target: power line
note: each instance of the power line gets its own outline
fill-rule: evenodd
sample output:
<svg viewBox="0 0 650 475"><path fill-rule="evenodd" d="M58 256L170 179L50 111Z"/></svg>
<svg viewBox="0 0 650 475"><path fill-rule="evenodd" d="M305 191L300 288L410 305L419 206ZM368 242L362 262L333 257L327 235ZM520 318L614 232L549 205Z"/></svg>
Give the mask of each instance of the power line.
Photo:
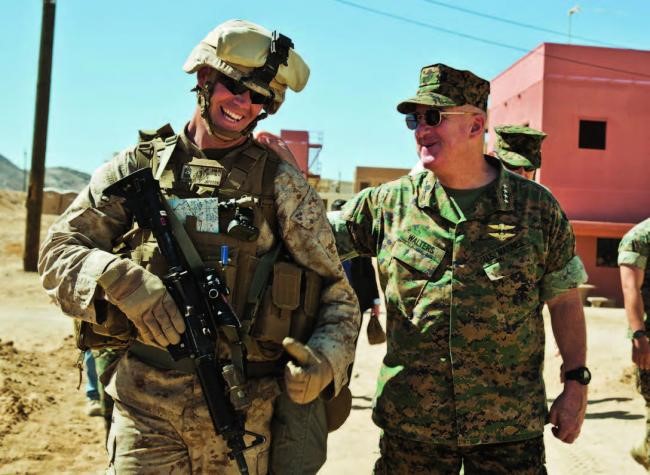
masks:
<svg viewBox="0 0 650 475"><path fill-rule="evenodd" d="M361 5L345 0L333 0L339 3L378 15L401 21L436 31L437 31L491 45L526 53L530 53L530 50L523 48L471 35L448 29L427 23ZM616 68L560 56L544 53L545 57L590 67L616 72L650 78L650 74Z"/></svg>
<svg viewBox="0 0 650 475"><path fill-rule="evenodd" d="M511 25L556 35L565 37L566 33L529 24L503 18L489 14L483 13L457 6L434 0L423 0L424 2L451 9L472 15ZM614 47L619 47L621 46L594 39L573 35L571 36L574 38L605 46Z"/></svg>

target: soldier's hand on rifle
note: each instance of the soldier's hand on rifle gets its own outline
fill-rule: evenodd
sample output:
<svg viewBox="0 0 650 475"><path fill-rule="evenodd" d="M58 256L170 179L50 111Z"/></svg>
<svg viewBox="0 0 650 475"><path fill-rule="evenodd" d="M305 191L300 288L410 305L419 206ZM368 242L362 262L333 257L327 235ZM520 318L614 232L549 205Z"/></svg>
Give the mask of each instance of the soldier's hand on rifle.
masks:
<svg viewBox="0 0 650 475"><path fill-rule="evenodd" d="M316 399L324 388L333 380L333 371L328 361L321 355L307 346L292 338L288 337L283 339L283 346L287 352L295 361L288 362L285 368L285 383L289 397L295 402L301 404L306 404Z"/></svg>
<svg viewBox="0 0 650 475"><path fill-rule="evenodd" d="M185 323L174 301L159 278L142 267L127 259L119 259L112 262L98 279L98 283L104 290L108 301L115 305L134 323L143 341L148 344L156 344L164 347L170 344L176 344L180 342L180 336L185 330Z"/></svg>

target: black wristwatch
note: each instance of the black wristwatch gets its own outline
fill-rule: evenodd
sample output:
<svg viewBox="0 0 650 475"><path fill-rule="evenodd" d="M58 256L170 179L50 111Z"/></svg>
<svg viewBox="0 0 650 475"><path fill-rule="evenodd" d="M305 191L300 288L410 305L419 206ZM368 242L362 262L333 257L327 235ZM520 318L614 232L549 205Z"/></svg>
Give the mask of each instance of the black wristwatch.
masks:
<svg viewBox="0 0 650 475"><path fill-rule="evenodd" d="M583 385L588 385L591 380L591 373L587 367L581 367L565 372L564 375L565 380L574 380Z"/></svg>
<svg viewBox="0 0 650 475"><path fill-rule="evenodd" d="M632 335L632 339L640 339L644 337L647 337L647 333L646 330L640 329L635 331L634 331Z"/></svg>

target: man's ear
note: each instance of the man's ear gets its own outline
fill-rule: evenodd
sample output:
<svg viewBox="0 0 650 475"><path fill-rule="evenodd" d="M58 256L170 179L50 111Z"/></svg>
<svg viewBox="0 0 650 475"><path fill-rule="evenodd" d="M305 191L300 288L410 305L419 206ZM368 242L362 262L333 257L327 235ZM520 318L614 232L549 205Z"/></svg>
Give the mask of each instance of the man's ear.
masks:
<svg viewBox="0 0 650 475"><path fill-rule="evenodd" d="M484 115L480 114L475 114L472 118L472 124L470 130L470 137L474 137L478 135L483 135L485 127L485 119Z"/></svg>
<svg viewBox="0 0 650 475"><path fill-rule="evenodd" d="M211 72L209 67L202 67L197 73L197 85L202 88L205 84L209 78L210 72Z"/></svg>

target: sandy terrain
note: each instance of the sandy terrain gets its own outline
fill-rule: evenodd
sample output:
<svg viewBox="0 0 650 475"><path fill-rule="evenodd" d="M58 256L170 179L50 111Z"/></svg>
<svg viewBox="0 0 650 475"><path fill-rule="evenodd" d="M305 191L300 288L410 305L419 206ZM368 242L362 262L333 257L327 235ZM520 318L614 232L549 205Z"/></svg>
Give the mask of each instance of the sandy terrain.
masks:
<svg viewBox="0 0 650 475"><path fill-rule="evenodd" d="M71 339L71 324L49 301L40 289L36 274L23 273L21 260L24 228L24 211L21 194L0 191L0 208L5 224L0 230L0 371L0 474L102 473L106 463L101 418L84 416L84 388L77 389L79 373L75 366L78 354ZM628 456L629 449L642 438L644 427L645 404L635 391L623 311L619 309L588 309L589 365L595 375L590 390L587 418L580 439L571 446L554 440L548 429L546 434L548 470L550 474L640 474L645 472ZM331 435L328 460L321 474L348 474L369 473L378 453L377 444L379 432L370 419L374 382L385 347L372 347L367 344L364 327L360 339L351 389L354 395L352 415L343 428ZM558 379L560 360L556 357L553 340L549 337L545 371L550 405L561 389ZM54 218L45 215L42 226L47 227Z"/></svg>

